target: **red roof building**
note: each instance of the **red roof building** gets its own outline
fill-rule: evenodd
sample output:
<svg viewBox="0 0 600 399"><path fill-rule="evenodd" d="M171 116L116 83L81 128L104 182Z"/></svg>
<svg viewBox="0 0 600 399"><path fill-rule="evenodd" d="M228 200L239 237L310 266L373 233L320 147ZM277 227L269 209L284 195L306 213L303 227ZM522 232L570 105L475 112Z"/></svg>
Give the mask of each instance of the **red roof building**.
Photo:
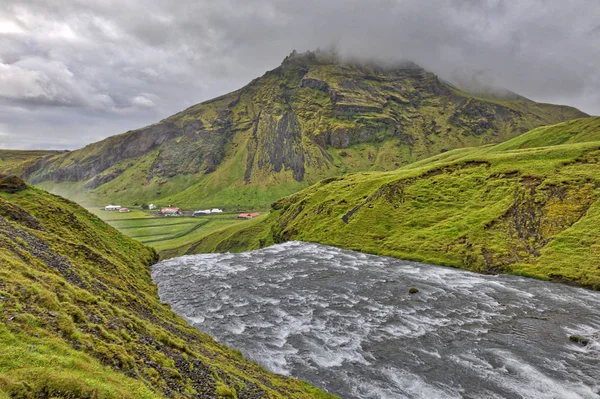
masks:
<svg viewBox="0 0 600 399"><path fill-rule="evenodd" d="M238 215L238 218L243 219L251 219L255 217L260 216L260 214L259 212L256 212L252 213L243 213Z"/></svg>

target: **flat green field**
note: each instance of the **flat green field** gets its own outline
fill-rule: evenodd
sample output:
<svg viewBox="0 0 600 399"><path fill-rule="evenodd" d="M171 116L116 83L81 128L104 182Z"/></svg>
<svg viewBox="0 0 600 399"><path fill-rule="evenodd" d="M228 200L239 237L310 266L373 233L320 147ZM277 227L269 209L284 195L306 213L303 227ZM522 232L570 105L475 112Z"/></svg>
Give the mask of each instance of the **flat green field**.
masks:
<svg viewBox="0 0 600 399"><path fill-rule="evenodd" d="M89 210L99 216L106 222L128 236L156 249L159 253L162 259L183 255L189 246L217 230L237 224L249 223L248 221L237 219L237 213L227 213L194 217L158 217L148 212L140 210L133 210L128 213L121 213L114 211L105 211L97 208Z"/></svg>

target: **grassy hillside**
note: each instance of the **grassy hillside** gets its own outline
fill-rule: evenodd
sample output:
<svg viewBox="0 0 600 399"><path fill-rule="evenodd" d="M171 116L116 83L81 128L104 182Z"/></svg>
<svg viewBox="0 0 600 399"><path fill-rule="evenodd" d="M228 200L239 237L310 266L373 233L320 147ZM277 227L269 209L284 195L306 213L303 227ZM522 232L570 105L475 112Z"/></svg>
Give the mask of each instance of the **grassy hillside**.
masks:
<svg viewBox="0 0 600 399"><path fill-rule="evenodd" d="M294 379L270 374L258 366L245 361L240 353L229 349L193 328L159 301L157 290L151 281L149 267L156 259L156 252L123 235L74 203L25 185L19 178L0 176L0 398L187 398L196 397L217 398L327 398L331 396Z"/></svg>
<svg viewBox="0 0 600 399"><path fill-rule="evenodd" d="M496 151L503 151L530 148L552 146L563 144L578 143L582 143L598 141L598 133L600 130L600 118L584 118L566 122L558 125L548 126L538 128L518 138L502 144L496 147Z"/></svg>
<svg viewBox="0 0 600 399"><path fill-rule="evenodd" d="M151 126L112 137L79 150L32 162L27 167L18 169L30 182L90 206L108 202L133 203L137 202L174 203L182 207L226 207L234 210L265 205L326 178L359 171L385 171L453 149L502 142L536 127L587 116L575 108L537 103L515 95L502 98L482 98L461 91L414 64L405 64L387 68L362 63L341 61L331 54L310 52L303 54L293 53L278 67L239 90L192 107Z"/></svg>
<svg viewBox="0 0 600 399"><path fill-rule="evenodd" d="M216 232L188 249L188 253L252 249L287 240L304 240L372 253L464 268L479 272L510 273L577 283L600 290L600 122L600 118L586 118L532 131L500 145L450 151L432 158L409 165L392 172L357 173L341 178L331 178L273 204L273 212L265 219L246 227L236 226Z"/></svg>

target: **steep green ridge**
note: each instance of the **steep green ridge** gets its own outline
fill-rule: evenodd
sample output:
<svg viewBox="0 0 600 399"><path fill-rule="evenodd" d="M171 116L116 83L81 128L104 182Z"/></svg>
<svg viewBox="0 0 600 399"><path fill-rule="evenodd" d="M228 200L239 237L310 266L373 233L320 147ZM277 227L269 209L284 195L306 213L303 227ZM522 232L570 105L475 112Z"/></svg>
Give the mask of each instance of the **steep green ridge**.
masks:
<svg viewBox="0 0 600 399"><path fill-rule="evenodd" d="M4 150L0 149L0 168L6 168L10 167L13 168L17 168L20 164L39 160L41 158L47 157L63 153L66 151L37 150Z"/></svg>
<svg viewBox="0 0 600 399"><path fill-rule="evenodd" d="M482 98L463 92L416 65L408 63L390 67L343 61L328 53L298 53L294 52L278 67L239 90L192 107L151 126L112 137L79 150L30 163L23 173L29 182L85 204L116 202L126 205L145 202L174 203L182 207L226 207L240 210L267 205L276 199L304 188L322 179L356 171L386 171L451 149L502 142L536 127L587 116L575 108L537 103L516 95L494 98Z"/></svg>
<svg viewBox="0 0 600 399"><path fill-rule="evenodd" d="M0 398L187 398L196 397L217 398L327 398L331 396L295 379L271 374L256 365L245 361L239 352L231 351L189 325L158 300L157 287L151 281L149 267L156 259L156 252L123 235L74 203L26 185L19 178L0 176Z"/></svg>
<svg viewBox="0 0 600 399"><path fill-rule="evenodd" d="M541 127L532 131L527 134L498 146L495 150L512 150L528 148L551 146L562 144L592 142L598 140L598 133L600 130L600 118L583 118L562 123L557 125Z"/></svg>
<svg viewBox="0 0 600 399"><path fill-rule="evenodd" d="M600 118L587 118L529 132L501 145L451 151L404 167L392 172L357 173L340 178L331 178L273 204L273 211L267 218L245 226L237 226L219 231L184 250L189 253L236 251L256 248L288 240L312 241L371 253L458 267L480 272L503 272L578 283L596 289L600 289L600 145Z"/></svg>

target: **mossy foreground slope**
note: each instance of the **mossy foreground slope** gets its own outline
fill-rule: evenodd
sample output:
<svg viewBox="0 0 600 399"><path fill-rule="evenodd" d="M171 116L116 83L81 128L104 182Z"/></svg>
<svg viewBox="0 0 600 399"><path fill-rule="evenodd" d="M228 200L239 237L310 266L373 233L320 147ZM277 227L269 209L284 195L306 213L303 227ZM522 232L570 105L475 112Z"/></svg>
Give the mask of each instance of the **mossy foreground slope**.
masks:
<svg viewBox="0 0 600 399"><path fill-rule="evenodd" d="M480 272L504 272L573 282L600 290L600 118L585 118L549 127L539 128L500 145L453 151L388 172L352 174L342 178L331 178L273 204L273 211L267 219L259 220L244 228L237 227L223 230L208 237L190 248L188 252L244 250L288 240L304 240L372 253L464 268Z"/></svg>
<svg viewBox="0 0 600 399"><path fill-rule="evenodd" d="M158 258L154 251L123 235L74 203L25 185L19 178L0 176L0 398L189 398L193 397L264 398L327 398L331 396L294 379L271 374L193 328L159 301L156 288L151 281L149 267Z"/></svg>
<svg viewBox="0 0 600 399"><path fill-rule="evenodd" d="M342 61L330 53L291 54L281 65L237 91L194 106L153 125L113 137L72 152L51 156L14 168L13 172L25 176L28 181L82 203L98 205L103 202L116 202L123 205L146 202L175 203L183 207L218 207L239 208L261 206L313 184L324 178L360 171L385 171L456 148L502 142L536 127L587 116L579 110L569 107L538 103L513 94L493 97L477 96L463 92L414 64L405 64L387 67Z"/></svg>

